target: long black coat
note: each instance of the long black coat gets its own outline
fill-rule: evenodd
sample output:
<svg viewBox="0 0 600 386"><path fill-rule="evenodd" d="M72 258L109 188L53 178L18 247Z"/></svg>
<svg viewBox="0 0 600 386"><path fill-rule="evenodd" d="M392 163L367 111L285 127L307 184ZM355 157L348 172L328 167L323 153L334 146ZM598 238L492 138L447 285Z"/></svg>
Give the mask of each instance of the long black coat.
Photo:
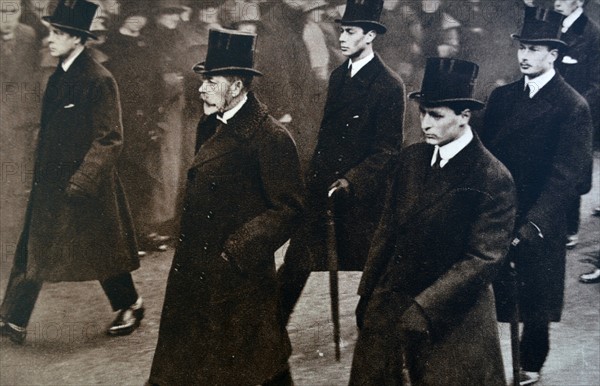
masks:
<svg viewBox="0 0 600 386"><path fill-rule="evenodd" d="M551 321L560 321L563 302L565 266L566 209L570 201L579 195L577 188L579 182L589 178L585 175L591 171L591 138L592 126L589 108L585 100L557 74L531 99L523 94L524 79L495 89L490 97L485 114L485 130L482 134L482 141L498 159L505 164L513 176L517 189L518 207L516 229L530 221L540 228L544 238L534 244L523 243L514 251L520 283L519 293L521 317L525 319L533 318ZM501 278L495 285L499 321L508 321L512 307L507 278Z"/></svg>
<svg viewBox="0 0 600 386"><path fill-rule="evenodd" d="M290 342L279 315L274 253L288 238L301 217L302 182L298 158L294 144L287 131L268 115L266 108L250 93L248 101L230 121L215 133L216 115L203 117L198 126L198 151L189 171L181 225L181 233L168 281L157 347L152 367L150 381L162 385L258 385L270 378L283 368L291 352ZM229 264L220 255L224 250L230 258Z"/></svg>
<svg viewBox="0 0 600 386"><path fill-rule="evenodd" d="M116 170L116 163L122 147L122 136L121 113L117 86L111 74L84 51L75 60L67 72L62 74L56 73L49 79L43 101L41 122L32 189L28 205L24 229L17 249L19 258L26 260L27 276L46 281L69 281L102 280L123 272L129 272L139 267L134 232L125 197ZM71 182L82 188L88 198L75 200L67 197L65 190Z"/></svg>
<svg viewBox="0 0 600 386"><path fill-rule="evenodd" d="M292 242L308 246L314 259L313 269L324 269L325 255L325 214L327 207L327 191L329 186L339 178L346 178L351 185L352 195L337 208L339 218L337 224L339 253L341 260L341 269L361 270L367 255L372 235L380 214L377 204L383 195L383 183L401 146L405 100L405 92L402 80L376 56L351 79L346 77L348 66L347 61L335 70L330 77L328 94L317 145L307 176L307 211L306 220L298 235Z"/></svg>
<svg viewBox="0 0 600 386"><path fill-rule="evenodd" d="M514 184L507 169L485 149L477 137L437 173L430 164L434 146L423 144L413 145L404 151L389 184L383 215L375 235L359 288L361 303L367 305L355 352L350 385L400 385L402 344L395 340L400 332L399 320L405 310L416 302L430 321L431 339L416 349L406 348L408 362L413 362L412 375L413 385L505 385L491 284L509 248L514 222L516 205Z"/></svg>

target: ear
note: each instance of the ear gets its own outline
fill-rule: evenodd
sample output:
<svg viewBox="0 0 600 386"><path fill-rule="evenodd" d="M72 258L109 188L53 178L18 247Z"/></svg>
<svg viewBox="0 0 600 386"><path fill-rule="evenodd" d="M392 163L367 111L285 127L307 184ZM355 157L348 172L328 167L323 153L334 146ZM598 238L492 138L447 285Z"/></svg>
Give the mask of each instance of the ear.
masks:
<svg viewBox="0 0 600 386"><path fill-rule="evenodd" d="M560 54L558 49L554 48L553 48L549 50L549 53L552 58L551 62L554 63L558 58Z"/></svg>
<svg viewBox="0 0 600 386"><path fill-rule="evenodd" d="M470 109L464 109L460 114L462 124L467 124L469 121L472 113Z"/></svg>
<svg viewBox="0 0 600 386"><path fill-rule="evenodd" d="M230 86L230 92L233 97L237 97L241 92L243 88L243 84L241 80L240 79L236 79Z"/></svg>
<svg viewBox="0 0 600 386"><path fill-rule="evenodd" d="M374 30L371 30L366 33L366 39L367 43L372 43L375 38L376 38L377 34Z"/></svg>

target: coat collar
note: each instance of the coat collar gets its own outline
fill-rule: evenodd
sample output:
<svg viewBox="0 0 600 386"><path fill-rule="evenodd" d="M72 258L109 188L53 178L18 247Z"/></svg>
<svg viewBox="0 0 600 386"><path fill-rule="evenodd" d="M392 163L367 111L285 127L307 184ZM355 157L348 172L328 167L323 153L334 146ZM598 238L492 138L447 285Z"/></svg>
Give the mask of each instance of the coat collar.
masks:
<svg viewBox="0 0 600 386"><path fill-rule="evenodd" d="M555 109L557 102L562 99L561 93L565 82L558 72L530 101L527 105L523 105L522 96L524 85L524 78L510 85L511 89L507 96L507 100L500 103L508 103L512 106L510 115L503 126L499 128L499 132L495 136L493 140L493 144L497 144L507 139L513 140L511 134L522 131L524 127L533 125L543 117Z"/></svg>
<svg viewBox="0 0 600 386"><path fill-rule="evenodd" d="M416 174L417 181L411 181L411 187L419 191L411 192L406 193L415 198L412 202L408 196L410 204L398 206L398 225L402 225L408 222L416 215L426 209L440 202L440 198L458 186L472 174L472 170L485 167L485 165L481 165L481 156L484 152L484 148L476 134L474 132L474 137L470 143L454 157L438 172L432 170L430 163L431 157L434 150L434 146L428 146L424 153L416 161L416 167L422 172Z"/></svg>
<svg viewBox="0 0 600 386"><path fill-rule="evenodd" d="M222 156L233 151L242 143L250 140L263 128L265 120L269 118L266 106L261 103L252 92L249 92L247 101L234 117L231 118L226 125L216 120L215 116L203 116L200 121L198 131L198 135L199 139L197 145L198 150L192 165L193 168L211 160ZM213 134L210 125L217 125L222 127Z"/></svg>

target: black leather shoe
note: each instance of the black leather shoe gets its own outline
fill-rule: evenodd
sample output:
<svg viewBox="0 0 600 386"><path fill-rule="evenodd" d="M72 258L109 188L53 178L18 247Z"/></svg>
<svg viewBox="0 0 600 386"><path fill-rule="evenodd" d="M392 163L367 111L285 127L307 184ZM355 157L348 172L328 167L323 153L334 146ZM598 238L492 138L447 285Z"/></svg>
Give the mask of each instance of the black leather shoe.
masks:
<svg viewBox="0 0 600 386"><path fill-rule="evenodd" d="M590 272L580 275L579 280L581 282L587 284L593 284L600 283L600 268L596 268L596 269Z"/></svg>
<svg viewBox="0 0 600 386"><path fill-rule="evenodd" d="M108 329L106 334L113 336L122 336L131 334L136 329L140 326L141 321L144 317L145 308L144 310L142 299L138 297L138 301L128 308L120 310L116 318Z"/></svg>
<svg viewBox="0 0 600 386"><path fill-rule="evenodd" d="M1 318L0 319L0 329L2 337L7 337L14 343L20 345L24 344L26 338L27 332L25 328L17 326L8 322Z"/></svg>

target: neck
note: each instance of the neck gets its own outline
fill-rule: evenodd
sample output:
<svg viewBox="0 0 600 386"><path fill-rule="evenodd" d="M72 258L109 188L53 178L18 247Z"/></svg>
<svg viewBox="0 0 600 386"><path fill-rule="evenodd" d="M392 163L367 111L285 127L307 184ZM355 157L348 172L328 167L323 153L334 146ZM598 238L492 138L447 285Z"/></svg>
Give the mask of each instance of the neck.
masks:
<svg viewBox="0 0 600 386"><path fill-rule="evenodd" d="M358 61L367 57L372 54L374 53L372 45L369 45L362 51L358 53L353 57L351 57L352 61Z"/></svg>
<svg viewBox="0 0 600 386"><path fill-rule="evenodd" d="M82 45L75 47L69 54L68 54L61 57L61 58L63 62L68 61L74 58L80 54L84 49L85 47Z"/></svg>
<svg viewBox="0 0 600 386"><path fill-rule="evenodd" d="M241 92L238 96L234 97L223 109L222 112L228 111L236 107L244 98L247 94L247 92Z"/></svg>

